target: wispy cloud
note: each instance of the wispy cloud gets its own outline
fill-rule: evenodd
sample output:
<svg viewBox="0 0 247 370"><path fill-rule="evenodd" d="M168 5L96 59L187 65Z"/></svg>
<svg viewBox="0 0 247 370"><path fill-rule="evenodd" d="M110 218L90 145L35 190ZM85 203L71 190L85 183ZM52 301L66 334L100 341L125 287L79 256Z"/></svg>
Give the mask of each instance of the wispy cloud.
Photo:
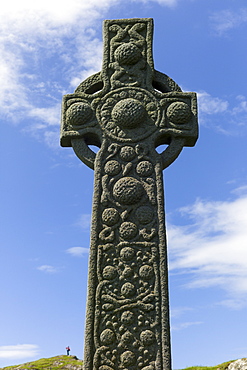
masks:
<svg viewBox="0 0 247 370"><path fill-rule="evenodd" d="M238 95L236 98L239 103L238 102L238 106L235 107L233 111L234 111L234 113L244 112L247 113L247 101L246 97L242 95Z"/></svg>
<svg viewBox="0 0 247 370"><path fill-rule="evenodd" d="M43 272L51 274L56 273L58 272L58 268L55 267L50 265L42 265L36 268L38 269L38 270Z"/></svg>
<svg viewBox="0 0 247 370"><path fill-rule="evenodd" d="M241 95L237 96L230 106L228 100L219 97L215 97L205 91L200 91L196 93L198 98L199 122L200 124L217 131L222 133L226 135L239 135L246 131L247 127L247 101L246 97Z"/></svg>
<svg viewBox="0 0 247 370"><path fill-rule="evenodd" d="M176 325L172 325L171 329L174 331L182 330L195 325L200 325L204 323L201 321L193 321L191 322L186 322L180 323Z"/></svg>
<svg viewBox="0 0 247 370"><path fill-rule="evenodd" d="M0 10L1 21L0 30L0 109L3 120L22 124L25 131L44 141L50 148L57 148L59 144L60 104L62 95L73 91L76 86L87 77L101 69L102 57L102 49L101 30L101 20L107 13L109 9L122 3L124 0L101 0L60 2L56 0L39 0L31 2L27 0L20 2L16 0L10 0L3 5ZM238 102L236 106L230 109L228 101L219 97L214 97L203 91L198 93L200 113L200 122L223 133L232 135L242 131L246 124L246 99ZM211 20L218 33L247 21L247 8L243 8L236 12L224 11L212 15ZM163 6L171 7L179 4L179 0L133 0L131 1L147 4L155 2ZM220 121L214 120L214 127L209 123L213 115L217 115ZM223 124L220 116L230 112L230 114Z"/></svg>
<svg viewBox="0 0 247 370"><path fill-rule="evenodd" d="M66 252L75 257L82 257L84 255L89 253L89 248L79 247L73 247L68 249L67 248Z"/></svg>
<svg viewBox="0 0 247 370"><path fill-rule="evenodd" d="M60 124L59 119L60 118L61 104L59 103L51 107L45 108L32 107L28 113L28 116L32 118L40 117L39 118L40 120L45 122L49 125L51 125L51 126Z"/></svg>
<svg viewBox="0 0 247 370"><path fill-rule="evenodd" d="M1 114L4 120L22 124L27 127L29 132L45 139L46 143L52 147L56 146L57 135L60 116L60 104L62 93L73 91L76 86L87 77L101 69L102 57L101 20L110 8L123 2L122 0L100 0L82 1L72 0L68 2L63 2L56 0L37 0L32 2L24 0L21 3L17 0L10 0L1 5L0 12L1 19L0 30L0 100ZM178 0L152 0L164 6L174 6ZM151 0L137 0L135 2L149 3ZM99 30L100 38L96 35Z"/></svg>
<svg viewBox="0 0 247 370"><path fill-rule="evenodd" d="M39 0L31 2L27 0L20 2L16 0L10 0L3 5L0 10L1 21L0 30L0 111L4 120L22 124L25 131L44 141L49 146L56 149L59 145L59 129L61 96L65 93L73 92L74 88L85 78L101 69L102 57L102 50L101 29L101 20L107 13L109 9L122 3L124 0L103 0L59 2L58 0ZM206 92L198 92L199 105L201 114L200 122L210 126L208 117L224 115L229 112L229 103L224 99L212 96ZM232 123L241 128L245 127L246 99L241 101L231 110L230 118L224 126L220 122L214 121L214 128L226 134L235 134L236 130L232 129ZM233 24L237 25L239 21L244 23L247 15L247 8L244 8L233 14L229 11L213 14L211 20L218 31L230 28L226 20L234 19ZM155 2L163 6L171 7L179 4L179 0L133 0L131 1L147 4Z"/></svg>
<svg viewBox="0 0 247 370"><path fill-rule="evenodd" d="M175 318L179 318L181 316L185 313L189 311L190 311L194 310L190 307L176 307L171 309L171 317L175 319Z"/></svg>
<svg viewBox="0 0 247 370"><path fill-rule="evenodd" d="M81 227L80 228L84 231L88 231L90 230L91 220L91 214L81 214L79 218L75 224L75 226Z"/></svg>
<svg viewBox="0 0 247 370"><path fill-rule="evenodd" d="M179 209L180 214L188 223L184 226L169 225L168 231L168 235L170 251L170 270L174 273L180 273L188 274L189 281L186 286L189 288L203 288L216 286L226 291L228 295L224 303L233 306L234 301L238 306L247 304L246 294L247 290L247 225L247 196L246 193L235 199L223 202L197 200L193 205Z"/></svg>
<svg viewBox="0 0 247 370"><path fill-rule="evenodd" d="M227 9L217 12L211 15L210 19L212 27L217 33L218 35L222 35L226 33L226 32L230 30L241 26L245 23L247 23L247 7L244 8L241 8L237 10L232 11L234 10Z"/></svg>
<svg viewBox="0 0 247 370"><path fill-rule="evenodd" d="M225 100L221 99L217 97L213 97L208 93L204 91L197 93L198 101L199 108L202 113L210 114L210 115L224 112L227 110L229 103Z"/></svg>
<svg viewBox="0 0 247 370"><path fill-rule="evenodd" d="M170 7L174 7L176 4L177 6L178 0L133 0L136 2L141 2L145 4L152 3L150 2L155 2L161 5Z"/></svg>
<svg viewBox="0 0 247 370"><path fill-rule="evenodd" d="M241 196L247 194L247 185L243 185L239 187L233 190L232 189L232 193L238 195L236 196Z"/></svg>
<svg viewBox="0 0 247 370"><path fill-rule="evenodd" d="M38 355L39 353L39 348L37 345L27 344L19 344L15 345L12 345L0 346L0 358L5 359L17 359L30 358Z"/></svg>
<svg viewBox="0 0 247 370"><path fill-rule="evenodd" d="M44 138L48 145L54 146L55 132L59 131L61 95L65 92L69 92L69 87L73 93L74 87L89 74L100 70L102 49L102 42L95 36L96 22L110 7L118 2L117 0L93 0L89 2L73 0L69 2L60 2L56 0L39 0L32 2L25 0L21 3L16 0L10 0L1 6L0 13L1 18L0 33L0 99L1 113L4 120L18 123L22 122L25 128L31 133ZM98 27L101 29L101 21Z"/></svg>

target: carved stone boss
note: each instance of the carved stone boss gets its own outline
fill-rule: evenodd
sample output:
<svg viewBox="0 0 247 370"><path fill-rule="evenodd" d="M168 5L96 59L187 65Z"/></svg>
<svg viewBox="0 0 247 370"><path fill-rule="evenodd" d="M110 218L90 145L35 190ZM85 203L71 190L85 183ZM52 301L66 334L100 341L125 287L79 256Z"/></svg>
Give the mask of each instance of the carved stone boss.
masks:
<svg viewBox="0 0 247 370"><path fill-rule="evenodd" d="M198 135L196 94L191 92L182 92L178 85L166 75L154 70L152 54L152 45L153 23L152 19L123 19L104 21L104 54L102 71L88 78L79 85L74 94L65 95L63 99L61 137L61 146L72 146L76 154L86 165L95 170L94 198L93 206L85 340L84 357L84 370L155 370L171 369L169 314L167 266L167 252L164 219L164 204L162 170L171 164L177 157L184 146L194 146ZM162 144L167 144L166 150L159 154L155 148ZM96 155L90 148L92 144L101 148Z"/></svg>

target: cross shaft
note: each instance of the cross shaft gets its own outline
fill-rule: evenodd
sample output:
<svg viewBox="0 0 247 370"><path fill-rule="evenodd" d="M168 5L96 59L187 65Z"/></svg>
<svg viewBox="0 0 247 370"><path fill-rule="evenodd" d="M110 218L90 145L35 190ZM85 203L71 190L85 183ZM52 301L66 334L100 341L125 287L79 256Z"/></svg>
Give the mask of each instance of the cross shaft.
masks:
<svg viewBox="0 0 247 370"><path fill-rule="evenodd" d="M93 203L86 325L84 356L84 370L115 370L119 369L162 370L171 368L168 288L167 257L162 170L171 164L177 157L184 146L193 146L197 139L197 114L196 93L183 93L178 85L167 76L154 70L152 54L152 40L153 24L152 19L125 19L104 21L104 54L102 71L90 77L79 85L74 94L64 96L63 101L61 139L61 146L72 146L77 156L87 165L95 170L94 198ZM157 153L156 147L167 143L167 147L161 154ZM100 149L97 155L90 149L89 145L98 145Z"/></svg>

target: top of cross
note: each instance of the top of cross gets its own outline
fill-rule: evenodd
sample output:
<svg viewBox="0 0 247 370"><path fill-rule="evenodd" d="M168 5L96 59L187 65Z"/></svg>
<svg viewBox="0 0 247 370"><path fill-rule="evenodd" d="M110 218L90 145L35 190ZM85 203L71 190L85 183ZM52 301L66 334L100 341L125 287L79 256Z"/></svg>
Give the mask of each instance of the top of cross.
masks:
<svg viewBox="0 0 247 370"><path fill-rule="evenodd" d="M139 142L147 139L156 147L162 144L170 145L161 155L164 168L174 161L184 146L194 146L198 135L196 94L182 92L179 86L165 74L155 71L153 64L152 50L153 20L149 18L139 19L105 20L104 25L104 46L102 71L88 78L79 85L73 94L65 95L63 101L61 140L61 146L72 146L81 160L85 162L90 168L94 167L95 154L87 145L96 145L100 147L103 140L107 138L113 142Z"/></svg>
<svg viewBox="0 0 247 370"><path fill-rule="evenodd" d="M153 23L152 19L132 19L130 20L107 20L104 24L104 55L102 73L104 84L112 89L118 88L126 86L131 87L141 87L148 90L152 89L152 78L154 69L153 65L152 48Z"/></svg>

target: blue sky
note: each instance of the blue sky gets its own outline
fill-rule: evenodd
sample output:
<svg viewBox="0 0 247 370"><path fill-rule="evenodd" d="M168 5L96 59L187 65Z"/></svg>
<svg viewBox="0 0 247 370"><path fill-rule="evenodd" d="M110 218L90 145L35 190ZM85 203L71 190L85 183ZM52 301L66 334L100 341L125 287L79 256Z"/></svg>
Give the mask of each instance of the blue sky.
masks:
<svg viewBox="0 0 247 370"><path fill-rule="evenodd" d="M79 0L62 1L52 0L9 0L0 8L0 64L1 154L1 253L0 272L1 286L0 345L0 367L67 353L64 348L69 345L72 353L82 359L91 207L93 184L93 172L78 160L71 148L59 148L60 115L62 95L73 91L82 80L101 69L102 53L102 23L104 19L143 17L154 17L154 40L153 51L155 68L171 77L186 91L194 91L198 93L200 136L195 148L185 148L178 159L164 173L169 262L173 368L177 369L194 365L216 365L222 362L247 356L246 330L247 326L247 170L246 162L247 116L246 61L247 4L245 0Z"/></svg>

